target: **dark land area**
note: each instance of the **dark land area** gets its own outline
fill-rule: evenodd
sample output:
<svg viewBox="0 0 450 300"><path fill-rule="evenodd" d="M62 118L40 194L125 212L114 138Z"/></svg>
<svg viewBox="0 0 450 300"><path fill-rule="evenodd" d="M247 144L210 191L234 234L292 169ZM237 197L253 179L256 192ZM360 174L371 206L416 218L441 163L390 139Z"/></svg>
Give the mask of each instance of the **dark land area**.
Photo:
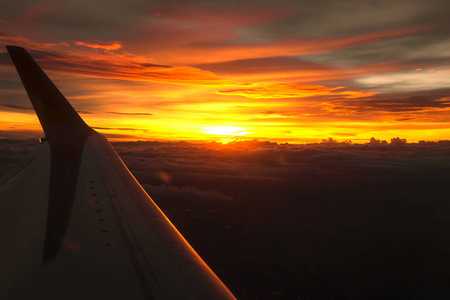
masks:
<svg viewBox="0 0 450 300"><path fill-rule="evenodd" d="M332 139L319 144L295 145L253 141L236 142L225 145L215 143L195 144L180 142L117 142L113 144L120 156L149 194L201 256L239 299L450 299L450 293L450 201L450 141L409 143L401 139L393 139L390 144L374 140L367 144L336 143ZM36 145L29 141L2 140L0 144L0 164L3 169L14 163Z"/></svg>

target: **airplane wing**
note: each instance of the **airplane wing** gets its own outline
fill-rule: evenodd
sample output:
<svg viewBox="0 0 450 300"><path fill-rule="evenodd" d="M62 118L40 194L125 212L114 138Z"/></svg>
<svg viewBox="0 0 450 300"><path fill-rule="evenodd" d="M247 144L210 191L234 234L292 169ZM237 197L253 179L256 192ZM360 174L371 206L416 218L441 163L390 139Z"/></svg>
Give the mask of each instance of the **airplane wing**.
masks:
<svg viewBox="0 0 450 300"><path fill-rule="evenodd" d="M90 128L81 118L24 48L13 46L6 46L15 65L45 133L46 140L27 158L0 178L0 299L234 299L233 295L198 255L147 194L130 172L105 137Z"/></svg>

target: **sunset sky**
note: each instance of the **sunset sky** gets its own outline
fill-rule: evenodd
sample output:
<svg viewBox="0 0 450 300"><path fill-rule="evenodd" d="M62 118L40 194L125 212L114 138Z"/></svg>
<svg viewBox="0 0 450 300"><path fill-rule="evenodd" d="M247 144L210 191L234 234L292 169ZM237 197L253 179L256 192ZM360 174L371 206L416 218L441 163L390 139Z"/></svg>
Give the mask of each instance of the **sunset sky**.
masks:
<svg viewBox="0 0 450 300"><path fill-rule="evenodd" d="M260 1L152 1L140 0L120 1L100 0L30 1L4 0L0 3L0 138L41 137L40 126L4 45L24 46L33 56L89 125L110 138L126 140L213 140L226 142L236 139L253 139L295 143L318 142L331 136L338 141L368 142L371 137L386 141L398 136L409 141L450 139L450 2L445 0L362 1L298 0Z"/></svg>

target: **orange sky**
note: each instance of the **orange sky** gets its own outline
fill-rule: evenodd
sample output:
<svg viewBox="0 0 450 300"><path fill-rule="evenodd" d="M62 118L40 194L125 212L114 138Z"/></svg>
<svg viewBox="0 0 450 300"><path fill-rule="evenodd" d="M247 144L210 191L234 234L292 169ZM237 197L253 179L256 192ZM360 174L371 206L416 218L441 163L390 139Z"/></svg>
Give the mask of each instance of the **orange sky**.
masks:
<svg viewBox="0 0 450 300"><path fill-rule="evenodd" d="M450 67L446 52L439 52L449 41L444 20L412 18L424 7L407 10L396 7L384 7L398 20L395 24L384 19L380 10L378 19L364 20L364 15L373 17L374 11L355 4L353 22L339 20L348 11L322 10L312 2L305 8L288 1L281 1L277 6L261 5L257 6L237 5L198 1L151 5L141 2L138 10L129 6L113 6L106 19L97 0L90 9L99 9L97 16L82 11L84 4L56 5L54 1L38 1L33 5L17 5L8 14L0 15L0 137L22 137L38 135L39 125L4 47L9 44L26 47L89 125L113 139L206 140L229 141L235 139L255 139L297 143L316 142L329 137L366 143L371 137L384 140L399 136L409 141L449 139L450 135ZM312 16L324 21L320 28L311 20ZM75 18L81 22L75 26L65 20Z"/></svg>

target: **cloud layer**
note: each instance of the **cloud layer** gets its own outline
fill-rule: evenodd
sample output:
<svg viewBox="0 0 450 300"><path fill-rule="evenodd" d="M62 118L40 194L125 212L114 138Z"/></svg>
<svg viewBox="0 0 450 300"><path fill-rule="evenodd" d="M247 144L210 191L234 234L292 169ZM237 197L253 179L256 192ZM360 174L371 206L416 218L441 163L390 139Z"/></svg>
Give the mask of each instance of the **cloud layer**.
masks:
<svg viewBox="0 0 450 300"><path fill-rule="evenodd" d="M112 144L135 176L175 225L238 298L279 297L370 299L375 297L420 299L431 295L435 298L447 298L450 294L447 283L450 276L448 253L450 246L446 238L450 226L448 222L448 175L450 171L450 141L409 143L399 136L387 141L374 138L367 144L354 144L327 139L320 143L301 145L256 141L234 142L225 145L217 143L195 144L183 142L117 142ZM8 166L17 161L36 145L37 141L0 140L0 166Z"/></svg>
<svg viewBox="0 0 450 300"><path fill-rule="evenodd" d="M115 143L115 147L140 182L144 183L147 191L232 289L239 298L260 296L273 297L275 292L283 297L296 296L315 298L339 296L350 299L370 299L374 295L383 295L383 298L410 297L414 299L425 295L444 296L450 293L444 282L450 277L446 267L450 262L446 254L450 246L444 237L449 228L445 211L449 207L446 200L448 175L450 169L449 142L407 144L405 139L394 138L387 142L374 139L368 144L352 145L348 143L338 143L331 139L318 144L292 145L253 141L231 143L227 145L214 144L162 143L155 142ZM214 254L218 248L226 254L226 259ZM432 274L440 274L438 279Z"/></svg>

